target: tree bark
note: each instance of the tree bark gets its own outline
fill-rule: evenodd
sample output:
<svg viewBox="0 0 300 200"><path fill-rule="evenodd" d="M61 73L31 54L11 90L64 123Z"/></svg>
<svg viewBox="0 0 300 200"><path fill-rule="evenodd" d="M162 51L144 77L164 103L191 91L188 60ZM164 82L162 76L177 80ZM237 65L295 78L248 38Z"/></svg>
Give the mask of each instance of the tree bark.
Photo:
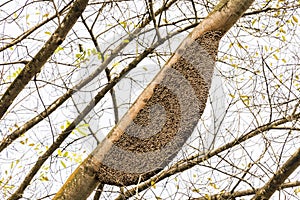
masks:
<svg viewBox="0 0 300 200"><path fill-rule="evenodd" d="M208 95L217 55L219 42L224 35L237 21L250 6L254 0L222 0L215 8L188 36L181 44L166 64L153 80L141 94L133 105L116 126L112 129L108 135L88 157L83 162L69 178L53 199L86 199L99 183L122 186L134 184L147 179L154 175L164 168L174 157L193 131L204 110Z"/></svg>

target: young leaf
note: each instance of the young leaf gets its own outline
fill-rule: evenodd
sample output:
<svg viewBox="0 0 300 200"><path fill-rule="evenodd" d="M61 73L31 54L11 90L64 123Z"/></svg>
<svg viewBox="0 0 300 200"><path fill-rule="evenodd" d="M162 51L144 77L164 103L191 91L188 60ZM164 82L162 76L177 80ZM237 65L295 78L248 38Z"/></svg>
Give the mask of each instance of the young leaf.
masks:
<svg viewBox="0 0 300 200"><path fill-rule="evenodd" d="M156 189L156 185L154 181L151 181L151 186L155 189Z"/></svg>
<svg viewBox="0 0 300 200"><path fill-rule="evenodd" d="M62 161L60 161L62 166L65 168L66 168L66 164Z"/></svg>
<svg viewBox="0 0 300 200"><path fill-rule="evenodd" d="M298 18L296 16L292 16L293 20L297 23L298 23Z"/></svg>

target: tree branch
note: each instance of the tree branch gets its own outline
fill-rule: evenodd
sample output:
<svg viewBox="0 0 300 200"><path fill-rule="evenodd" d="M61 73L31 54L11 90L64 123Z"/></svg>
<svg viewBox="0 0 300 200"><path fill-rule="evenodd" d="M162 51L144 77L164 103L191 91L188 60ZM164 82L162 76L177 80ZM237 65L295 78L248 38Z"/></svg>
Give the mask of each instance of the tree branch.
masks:
<svg viewBox="0 0 300 200"><path fill-rule="evenodd" d="M1 119L15 99L28 83L33 77L39 73L44 65L47 61L52 55L59 45L64 41L66 36L82 13L85 9L88 3L88 0L77 0L71 7L68 13L61 24L51 36L50 38L40 50L34 57L23 69L6 91L3 95L0 100L0 119Z"/></svg>
<svg viewBox="0 0 300 200"><path fill-rule="evenodd" d="M84 109L74 120L59 136L55 141L47 150L43 155L38 158L38 160L27 175L24 180L16 191L9 199L10 200L16 199L20 198L24 191L40 168L44 163L53 153L63 142L76 127L84 118L104 96L108 92L118 83L121 78L125 75L132 69L156 48L171 37L179 33L178 31L173 34L169 35L163 39L157 42L147 49L130 63L127 67L122 70L120 74L110 81L110 83L105 86ZM91 187L99 182L93 177L93 181L90 186ZM88 172L85 176L89 176Z"/></svg>
<svg viewBox="0 0 300 200"><path fill-rule="evenodd" d="M218 148L207 153L203 157L200 153L189 157L176 163L166 170L161 172L155 176L142 183L138 185L134 188L126 191L125 193L120 195L117 199L120 200L124 197L128 198L135 194L136 191L140 192L150 187L152 182L158 182L166 178L178 173L182 172L210 159L211 158L231 148L244 142L253 137L266 131L270 130L279 125L296 120L300 117L300 113L294 114L294 116L286 118L286 117L279 119L275 120L272 122L259 127L254 130L249 132L242 136Z"/></svg>
<svg viewBox="0 0 300 200"><path fill-rule="evenodd" d="M103 71L109 64L118 54L119 52L127 46L128 42L121 42L112 52L110 56L91 74L85 79L71 89L70 89L63 95L57 99L45 110L27 122L12 133L10 134L1 141L0 148L0 153L15 140L27 131L33 127L53 112L77 91L86 85ZM141 30L147 25L151 22L151 18L149 17L142 22L137 29L124 40L130 41L137 37ZM178 0L171 0L168 4L164 5L154 13L158 15L167 9ZM170 35L173 36L183 31L195 27L193 25L183 29L179 30L178 33L172 34ZM124 72L128 73L126 70ZM169 39L170 37L165 38ZM119 74L122 76L122 73ZM150 49L146 50L147 51Z"/></svg>
<svg viewBox="0 0 300 200"><path fill-rule="evenodd" d="M300 163L300 148L298 148L298 149L282 166L274 175L263 187L258 190L252 200L265 200L270 199L270 198L276 190L278 190L283 182L299 167Z"/></svg>
<svg viewBox="0 0 300 200"><path fill-rule="evenodd" d="M14 39L9 43L0 48L0 52L6 49L15 45L27 37L32 33L50 21L59 16L57 15L59 14L63 14L67 9L70 6L71 2L70 2L58 13L57 13L41 22L41 23L36 25Z"/></svg>
<svg viewBox="0 0 300 200"><path fill-rule="evenodd" d="M177 49L173 55L153 80L141 94L130 109L108 135L86 159L80 165L75 171L57 194L57 198L70 199L79 199L76 195L76 190L83 187L83 182L90 183L94 181L94 177L87 179L81 175L87 170L95 174L101 183L121 186L135 184L141 180L147 180L160 171L171 161L190 135L195 127L204 110L207 99L217 54L219 41L222 37L236 22L248 8L252 4L253 0L249 1L231 0L221 0L220 4L193 30ZM157 104L163 105L166 116L158 114L150 118L147 111ZM149 125L148 118L152 121L163 123L163 128L158 125L160 123L151 124L151 128L155 130L154 134L147 137L139 138L139 134L143 135L150 134L147 129ZM180 75L176 76L175 71L183 77L185 81L179 79ZM164 85L170 81L168 86ZM159 133L155 133L157 128Z"/></svg>
<svg viewBox="0 0 300 200"><path fill-rule="evenodd" d="M252 195L256 193L256 191L261 190L259 189L254 189L256 190L250 189L246 190L237 191L232 193L230 192L226 192L222 194L210 195L212 196L206 197L194 198L191 200L224 200L233 199L239 197ZM280 185L280 189L284 189L293 187L300 186L300 181L296 181L294 182L284 183Z"/></svg>

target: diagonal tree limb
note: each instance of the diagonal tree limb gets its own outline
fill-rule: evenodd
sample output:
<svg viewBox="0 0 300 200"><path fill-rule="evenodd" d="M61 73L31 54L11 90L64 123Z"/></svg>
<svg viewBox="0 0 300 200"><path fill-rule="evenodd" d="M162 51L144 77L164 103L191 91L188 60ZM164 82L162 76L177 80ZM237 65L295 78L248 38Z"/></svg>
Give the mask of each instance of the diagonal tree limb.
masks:
<svg viewBox="0 0 300 200"><path fill-rule="evenodd" d="M65 39L65 38L82 13L85 9L88 3L88 0L78 0L74 2L69 11L60 25L51 36L45 44L34 57L23 69L20 73L11 84L0 99L0 119L1 119L15 99L28 83L33 77L39 73L44 65L47 61L52 55L57 48Z"/></svg>
<svg viewBox="0 0 300 200"><path fill-rule="evenodd" d="M298 148L296 152L290 157L274 175L264 186L257 191L255 195L251 200L265 200L269 199L273 195L276 190L280 189L280 187L284 182L300 165L300 148Z"/></svg>
<svg viewBox="0 0 300 200"><path fill-rule="evenodd" d="M214 10L196 27L182 43L173 55L154 79L143 92L125 115L109 134L75 171L56 195L53 199L85 199L91 193L98 183L97 180L103 184L109 184L121 186L135 184L141 180L146 180L160 171L165 167L176 154L192 132L203 112L206 103L219 42L222 37L236 22L250 6L254 0L221 0ZM159 133L145 139L141 139L137 136L130 135L135 134L148 135L149 119L158 123L152 124L149 128L158 128ZM166 115L156 114L150 118L147 110L158 104L163 105ZM86 184L93 187L85 188L86 196L82 196L78 197L78 189L85 187ZM178 78L174 76L176 69L178 73L182 74L189 83L176 79ZM183 93L174 95L170 91L174 91L178 89ZM155 127L159 122L163 122L163 128ZM192 86L195 94L188 92ZM189 102L183 102L182 98L186 98ZM180 110L181 105L187 109ZM165 86L168 83L172 83L172 85ZM168 86L173 89L168 90Z"/></svg>

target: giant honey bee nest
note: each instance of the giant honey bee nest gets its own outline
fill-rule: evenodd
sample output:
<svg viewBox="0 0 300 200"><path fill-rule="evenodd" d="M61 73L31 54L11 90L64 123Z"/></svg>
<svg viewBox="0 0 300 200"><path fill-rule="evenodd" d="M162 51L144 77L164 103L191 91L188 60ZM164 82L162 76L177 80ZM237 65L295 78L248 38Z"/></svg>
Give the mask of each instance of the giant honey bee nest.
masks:
<svg viewBox="0 0 300 200"><path fill-rule="evenodd" d="M145 106L139 111L137 115L118 140L114 142L113 147L105 157L104 162L99 165L95 170L98 175L99 180L103 183L121 186L135 184L139 181L145 180L152 176L165 167L174 157L186 141L193 131L204 110L208 95L218 49L219 42L222 36L222 32L212 31L202 35L195 40L184 43L179 47L175 53L178 58L176 62L172 62L165 71L165 75L161 83L154 86L153 95L146 102ZM140 161L141 157L146 162Z"/></svg>

